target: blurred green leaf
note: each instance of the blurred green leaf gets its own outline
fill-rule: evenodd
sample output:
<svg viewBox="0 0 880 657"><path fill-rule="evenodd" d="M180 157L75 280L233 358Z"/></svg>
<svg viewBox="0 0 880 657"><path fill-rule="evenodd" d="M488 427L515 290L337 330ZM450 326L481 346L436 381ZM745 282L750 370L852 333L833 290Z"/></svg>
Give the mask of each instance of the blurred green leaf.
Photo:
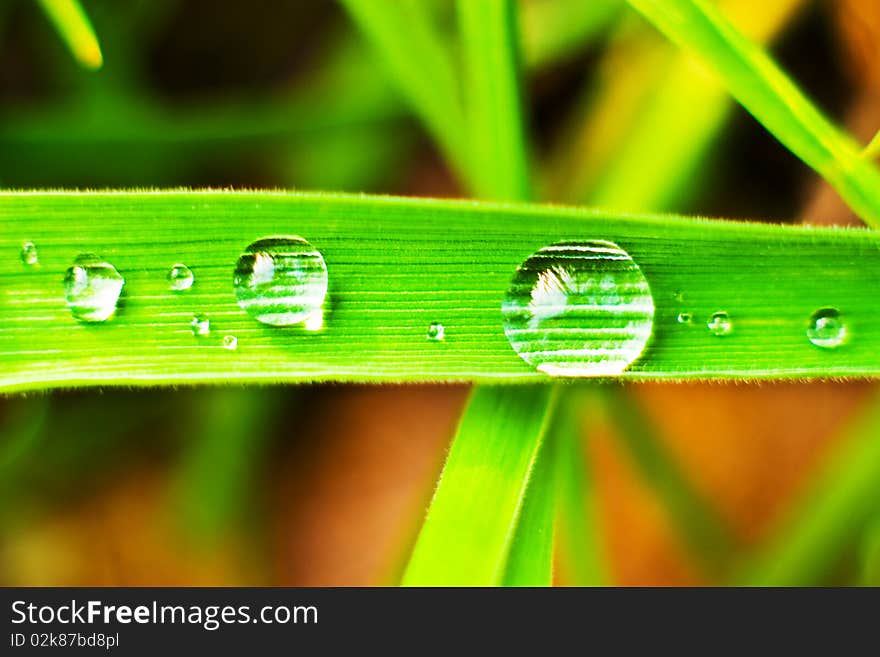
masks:
<svg viewBox="0 0 880 657"><path fill-rule="evenodd" d="M589 459L580 428L583 413L587 414L588 423L594 419L601 401L595 394L592 386L580 386L573 392L568 388L564 388L552 429L552 438L557 441L557 484L558 488L557 527L558 540L571 584L577 586L596 586L609 583L610 577L602 546L595 485Z"/></svg>
<svg viewBox="0 0 880 657"><path fill-rule="evenodd" d="M471 160L470 166L472 185L477 196L487 199L529 200L532 195L521 95L516 4L514 0L458 0L458 10L466 84L465 105Z"/></svg>
<svg viewBox="0 0 880 657"><path fill-rule="evenodd" d="M880 171L868 160L861 156L861 149L853 139L829 122L767 54L732 25L715 6L705 0L629 0L630 4L641 12L673 41L697 56L719 75L730 92L750 112L783 144L826 179L857 214L870 225L880 228Z"/></svg>
<svg viewBox="0 0 880 657"><path fill-rule="evenodd" d="M340 0L372 44L400 90L463 182L468 182L467 149L458 81L452 55L433 21L433 13L429 3L419 0L397 0L391 3L368 0Z"/></svg>
<svg viewBox="0 0 880 657"><path fill-rule="evenodd" d="M829 458L818 475L814 477L808 489L793 506L789 517L779 524L776 534L743 566L736 579L737 583L753 586L798 586L823 584L827 574L846 550L852 548L868 527L870 521L880 514L880 404L880 397L875 395L867 404L866 411L849 426L835 453Z"/></svg>
<svg viewBox="0 0 880 657"><path fill-rule="evenodd" d="M75 59L84 67L92 69L100 69L103 63L103 58L99 44L89 19L78 0L39 0L44 11L67 45Z"/></svg>
<svg viewBox="0 0 880 657"><path fill-rule="evenodd" d="M708 576L716 578L725 573L733 555L734 541L729 529L712 506L703 497L665 448L654 430L654 425L631 396L613 386L603 390L605 409L618 437L627 449L642 477L664 504L672 522L690 554Z"/></svg>
<svg viewBox="0 0 880 657"><path fill-rule="evenodd" d="M523 42L523 53L526 64L530 67L541 67L568 57L575 53L604 30L620 12L624 4L619 0L528 0L521 3Z"/></svg>

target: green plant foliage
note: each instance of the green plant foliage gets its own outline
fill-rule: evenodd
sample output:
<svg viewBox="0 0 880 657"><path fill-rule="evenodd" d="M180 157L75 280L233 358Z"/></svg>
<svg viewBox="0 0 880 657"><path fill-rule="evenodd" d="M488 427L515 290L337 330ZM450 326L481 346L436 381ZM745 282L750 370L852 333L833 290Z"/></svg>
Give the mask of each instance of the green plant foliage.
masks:
<svg viewBox="0 0 880 657"><path fill-rule="evenodd" d="M535 563L529 563L527 546L517 544L518 523L535 517L523 512L530 478L535 476L543 437L548 427L554 387L530 386L499 390L492 387L476 387L451 449L434 498L403 578L403 585L496 585L506 582L524 583L534 578L546 580L543 574L532 571ZM519 540L534 541L546 545L540 538L526 536ZM507 575L509 564L519 569L515 575ZM463 436L481 436L482 440L458 439ZM494 424L484 424L487 417L495 418ZM539 565L547 562L543 559L535 559Z"/></svg>
<svg viewBox="0 0 880 657"><path fill-rule="evenodd" d="M47 16L54 25L65 42L76 60L83 66L90 69L99 69L103 63L103 58L98 41L87 15L78 0L39 0Z"/></svg>
<svg viewBox="0 0 880 657"><path fill-rule="evenodd" d="M866 411L849 429L837 452L793 509L790 517L782 522L778 532L743 566L736 579L737 583L758 586L796 586L825 584L824 576L838 564L838 560L869 530L880 509L880 439L880 400L875 395L866 406Z"/></svg>
<svg viewBox="0 0 880 657"><path fill-rule="evenodd" d="M880 274L875 233L862 230L814 229L615 214L590 209L305 193L180 191L115 193L7 193L0 195L0 286L0 386L7 391L58 386L278 381L548 381L515 354L503 333L500 305L516 267L541 246L567 240L607 239L626 248L644 272L655 300L653 335L644 354L622 376L629 379L758 378L872 376L879 372L880 317L872 296ZM233 268L243 249L257 238L282 234L305 236L324 256L330 278L324 330L313 332L260 325L237 305L232 285ZM78 323L65 305L64 273L81 253L95 253L111 262L126 279L117 316L97 326ZM847 330L846 341L837 349L816 347L805 335L815 310L827 307L839 308ZM190 267L196 276L193 288L179 294L168 289L167 272L178 261ZM720 337L707 330L707 321L717 310L730 313L732 333ZM211 335L194 337L189 323L196 313L211 319ZM26 266L18 255L28 239L37 246L39 265ZM444 323L445 341L426 340L430 323ZM227 333L238 337L237 350L221 348ZM689 325L676 321L681 312L693 316Z"/></svg>
<svg viewBox="0 0 880 657"><path fill-rule="evenodd" d="M672 40L696 55L720 76L729 92L778 139L795 154L824 177L859 216L872 226L880 226L880 171L867 159L862 156L862 150L851 137L842 132L825 118L763 50L745 37L707 0L629 0L630 4L641 12Z"/></svg>

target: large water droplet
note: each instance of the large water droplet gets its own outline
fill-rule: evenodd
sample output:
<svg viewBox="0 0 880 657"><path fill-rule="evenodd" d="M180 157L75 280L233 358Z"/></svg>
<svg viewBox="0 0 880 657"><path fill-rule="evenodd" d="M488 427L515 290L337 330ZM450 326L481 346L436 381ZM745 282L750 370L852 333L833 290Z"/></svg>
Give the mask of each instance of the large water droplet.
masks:
<svg viewBox="0 0 880 657"><path fill-rule="evenodd" d="M445 327L442 323L434 322L429 325L426 336L428 340L433 341L443 341L445 338Z"/></svg>
<svg viewBox="0 0 880 657"><path fill-rule="evenodd" d="M620 374L642 353L651 335L654 315L654 302L648 283L639 267L627 252L611 242L597 240L585 242L563 242L542 248L517 268L502 306L505 333L513 348L520 357L538 370L552 376L579 377L611 376Z"/></svg>
<svg viewBox="0 0 880 657"><path fill-rule="evenodd" d="M842 344L846 337L846 326L842 319L838 310L833 308L823 308L818 310L811 316L809 325L807 329L807 336L811 343L822 348L835 348Z"/></svg>
<svg viewBox="0 0 880 657"><path fill-rule="evenodd" d="M733 330L733 324L727 312L720 311L713 314L707 322L707 327L712 334L719 337L729 335Z"/></svg>
<svg viewBox="0 0 880 657"><path fill-rule="evenodd" d="M22 261L25 265L34 266L39 264L37 246L32 242L29 241L22 244L20 255Z"/></svg>
<svg viewBox="0 0 880 657"><path fill-rule="evenodd" d="M239 305L258 321L269 325L286 326L307 322L309 318L323 313L322 308L328 285L328 272L322 255L307 241L299 237L272 237L259 240L249 245L239 259L234 274L234 288Z"/></svg>
<svg viewBox="0 0 880 657"><path fill-rule="evenodd" d="M86 322L103 322L115 313L122 288L124 284L124 279L113 265L94 254L82 254L76 258L73 265L67 269L64 279L65 296L68 306L76 319Z"/></svg>
<svg viewBox="0 0 880 657"><path fill-rule="evenodd" d="M187 290L192 287L195 278L193 272L186 265L178 263L172 266L168 273L168 278L170 289L174 291L182 291Z"/></svg>

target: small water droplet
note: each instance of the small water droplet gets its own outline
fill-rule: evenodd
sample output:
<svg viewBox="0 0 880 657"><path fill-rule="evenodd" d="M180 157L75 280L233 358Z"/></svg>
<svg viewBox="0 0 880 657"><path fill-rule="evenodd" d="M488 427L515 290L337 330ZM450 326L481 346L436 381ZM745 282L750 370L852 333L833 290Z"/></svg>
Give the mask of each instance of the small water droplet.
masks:
<svg viewBox="0 0 880 657"><path fill-rule="evenodd" d="M627 252L611 242L597 240L584 242L562 242L542 248L518 266L502 306L504 331L514 350L524 360L538 370L552 376L580 377L611 376L620 374L642 354L652 333L654 302L648 283L638 265Z"/></svg>
<svg viewBox="0 0 880 657"><path fill-rule="evenodd" d="M190 328L195 336L206 336L210 334L210 320L203 315L195 315L190 322Z"/></svg>
<svg viewBox="0 0 880 657"><path fill-rule="evenodd" d="M426 336L428 340L435 341L443 341L445 337L445 326L440 323L434 322L429 325Z"/></svg>
<svg viewBox="0 0 880 657"><path fill-rule="evenodd" d="M29 241L22 244L20 255L22 261L25 265L34 266L39 264L37 246L32 242Z"/></svg>
<svg viewBox="0 0 880 657"><path fill-rule="evenodd" d="M840 346L846 338L846 326L842 319L838 310L834 308L823 308L813 313L810 319L810 323L807 329L807 336L811 343L822 348L834 348Z"/></svg>
<svg viewBox="0 0 880 657"><path fill-rule="evenodd" d="M686 325L691 324L692 320L692 315L689 313L679 313L677 317L677 321L679 324Z"/></svg>
<svg viewBox="0 0 880 657"><path fill-rule="evenodd" d="M727 312L720 311L713 314L707 322L707 326L710 332L716 336L725 336L729 334L733 331L733 324Z"/></svg>
<svg viewBox="0 0 880 657"><path fill-rule="evenodd" d="M174 291L183 291L191 288L195 278L193 272L186 265L178 263L172 266L168 273L168 278L170 289Z"/></svg>
<svg viewBox="0 0 880 657"><path fill-rule="evenodd" d="M263 238L248 246L238 260L233 279L235 293L239 304L243 309L260 322L276 326L288 326L305 322L307 330L319 330L323 324L323 306L328 286L328 272L322 255L306 240L296 236L282 237Z"/></svg>
<svg viewBox="0 0 880 657"><path fill-rule="evenodd" d="M238 345L238 340L236 336L232 335L225 335L222 340L222 344L223 348L232 351L236 350Z"/></svg>
<svg viewBox="0 0 880 657"><path fill-rule="evenodd" d="M86 322L102 322L114 315L125 280L113 265L94 254L82 254L75 259L74 263L66 272L64 279L65 298L72 314L76 319Z"/></svg>

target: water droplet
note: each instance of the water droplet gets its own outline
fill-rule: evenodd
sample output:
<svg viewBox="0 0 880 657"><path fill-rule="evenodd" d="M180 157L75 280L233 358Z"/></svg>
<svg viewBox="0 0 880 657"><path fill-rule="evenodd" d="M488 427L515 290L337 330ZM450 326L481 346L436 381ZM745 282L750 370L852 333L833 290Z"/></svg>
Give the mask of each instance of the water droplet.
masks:
<svg viewBox="0 0 880 657"><path fill-rule="evenodd" d="M502 305L505 334L518 355L538 370L552 376L586 377L619 375L641 355L651 335L654 312L654 301L646 279L636 263L627 252L611 242L597 240L585 242L563 242L542 248L518 267Z"/></svg>
<svg viewBox="0 0 880 657"><path fill-rule="evenodd" d="M223 348L232 351L236 350L238 345L238 340L236 336L232 335L225 335L222 340L222 344Z"/></svg>
<svg viewBox="0 0 880 657"><path fill-rule="evenodd" d="M190 327L194 335L199 336L206 336L210 334L210 320L202 315L195 315L190 322Z"/></svg>
<svg viewBox="0 0 880 657"><path fill-rule="evenodd" d="M307 317L303 324L303 328L307 331L312 332L316 332L322 330L324 325L324 315L323 310L318 310Z"/></svg>
<svg viewBox="0 0 880 657"><path fill-rule="evenodd" d="M689 313L679 313L677 317L677 323L685 325L692 323L692 315Z"/></svg>
<svg viewBox="0 0 880 657"><path fill-rule="evenodd" d="M720 311L713 314L707 322L707 326L710 332L716 336L725 336L731 333L733 329L733 324L727 312Z"/></svg>
<svg viewBox="0 0 880 657"><path fill-rule="evenodd" d="M114 315L124 283L124 279L113 265L94 254L82 254L76 258L73 265L67 269L64 279L65 296L68 306L76 319L86 322L102 322Z"/></svg>
<svg viewBox="0 0 880 657"><path fill-rule="evenodd" d="M170 289L174 291L182 291L190 289L194 282L194 274L186 265L178 263L172 266L168 273L168 278Z"/></svg>
<svg viewBox="0 0 880 657"><path fill-rule="evenodd" d="M322 306L326 296L328 284L328 273L323 257L310 243L299 237L272 237L259 240L249 245L239 259L234 274L234 288L239 305L261 323L278 326L289 326L305 322L314 316L319 316L320 322L319 329L323 322ZM308 326L308 330L317 330Z"/></svg>
<svg viewBox="0 0 880 657"><path fill-rule="evenodd" d="M22 244L20 255L22 261L25 265L34 266L38 264L38 253L36 245L32 242L29 241Z"/></svg>
<svg viewBox="0 0 880 657"><path fill-rule="evenodd" d="M807 336L811 343L822 348L834 348L840 346L846 338L846 326L842 319L838 310L833 308L823 308L818 310L811 316L809 325L807 329Z"/></svg>
<svg viewBox="0 0 880 657"><path fill-rule="evenodd" d="M426 336L428 340L435 341L443 341L445 337L445 326L440 323L434 322L429 325Z"/></svg>

